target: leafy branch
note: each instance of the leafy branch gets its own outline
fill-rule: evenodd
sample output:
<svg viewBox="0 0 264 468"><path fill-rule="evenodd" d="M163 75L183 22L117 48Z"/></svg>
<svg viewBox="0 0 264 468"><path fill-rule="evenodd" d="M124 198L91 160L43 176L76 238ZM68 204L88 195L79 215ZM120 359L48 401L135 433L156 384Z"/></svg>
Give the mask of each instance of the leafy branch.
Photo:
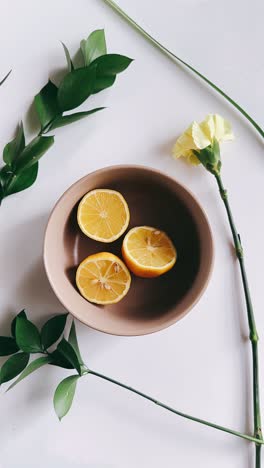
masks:
<svg viewBox="0 0 264 468"><path fill-rule="evenodd" d="M68 125L82 119L105 108L102 107L94 108L86 111L68 113L82 104L91 96L113 85L117 75L125 70L133 60L123 55L107 53L104 30L94 30L88 38L81 41L81 48L83 60L83 67L75 68L66 45L62 44L65 52L68 68L67 72L58 86L49 80L48 82L34 98L34 104L40 124L40 129L37 136L26 145L22 121L18 127L15 138L6 145L3 152L3 160L5 164L0 171L0 203L5 197L28 188L33 185L38 175L38 162L54 143L54 136L44 136L48 133L60 127Z"/></svg>
<svg viewBox="0 0 264 468"><path fill-rule="evenodd" d="M222 96L242 114L254 127L260 135L264 138L264 131L256 121L235 101L229 96L220 88L205 76L185 61L165 47L146 31L127 14L112 0L102 0L107 4L118 14L124 19L147 40L155 47L159 50L165 55L175 62L179 62L204 81Z"/></svg>
<svg viewBox="0 0 264 468"><path fill-rule="evenodd" d="M51 365L68 369L75 369L76 373L72 374L61 381L55 390L53 402L56 414L60 420L66 415L72 406L77 384L80 378L91 375L96 377L103 381L113 384L133 393L178 416L230 434L258 444L264 444L264 440L261 438L254 437L214 423L186 414L171 407L151 396L121 382L91 369L84 364L79 348L74 321L72 322L68 339L64 337L67 314L58 315L48 320L40 330L28 319L25 311L23 310L14 318L11 324L11 336L0 336L0 356L10 356L3 365L0 371L0 385L16 378L7 390L10 390L27 377L45 365ZM32 355L40 354L41 356L36 358L29 363L30 355Z"/></svg>

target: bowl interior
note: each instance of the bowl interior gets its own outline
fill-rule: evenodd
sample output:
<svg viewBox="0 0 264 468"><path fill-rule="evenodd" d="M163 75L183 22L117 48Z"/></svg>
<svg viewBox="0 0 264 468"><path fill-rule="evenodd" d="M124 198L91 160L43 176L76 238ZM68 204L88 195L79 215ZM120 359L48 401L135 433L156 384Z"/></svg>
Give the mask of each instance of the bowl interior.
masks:
<svg viewBox="0 0 264 468"><path fill-rule="evenodd" d="M67 308L80 320L93 327L110 333L126 335L143 334L163 328L181 317L196 300L208 278L212 256L209 248L207 266L201 263L203 252L206 246L204 240L211 241L210 228L200 207L190 194L178 183L157 172L142 168L120 167L99 171L86 177L70 188L58 203L51 217L47 231L45 245L45 262L48 275L55 292ZM123 236L115 242L107 244L97 242L85 236L77 225L77 206L83 195L94 188L109 188L121 192L127 201L131 215L129 228L140 225L149 225L165 231L171 238L177 250L178 257L176 264L171 271L158 278L152 279L145 279L132 276L131 288L126 297L118 303L103 307L88 302L78 292L75 281L76 270L80 262L89 255L97 252L108 251L120 256ZM49 237L54 249L55 243L63 258L56 256L59 266L54 270L48 247ZM61 282L57 275L64 278ZM70 290L69 301L67 295Z"/></svg>

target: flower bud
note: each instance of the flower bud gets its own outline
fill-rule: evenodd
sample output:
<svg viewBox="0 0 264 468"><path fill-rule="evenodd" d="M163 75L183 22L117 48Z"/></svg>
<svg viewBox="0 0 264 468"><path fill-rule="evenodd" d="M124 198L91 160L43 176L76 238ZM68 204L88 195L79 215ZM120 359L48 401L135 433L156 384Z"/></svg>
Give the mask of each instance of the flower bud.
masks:
<svg viewBox="0 0 264 468"><path fill-rule="evenodd" d="M220 149L218 141L215 138L211 145L208 146L198 151L199 150L193 150L194 154L207 170L214 174L219 174L221 169L221 164Z"/></svg>
<svg viewBox="0 0 264 468"><path fill-rule="evenodd" d="M188 129L179 137L174 146L173 151L173 155L175 158L184 157L190 164L197 165L202 163L205 168L214 174L219 173L221 166L219 143L224 140L230 140L234 138L231 127L228 121L216 114L214 115L210 114L200 123L194 121Z"/></svg>

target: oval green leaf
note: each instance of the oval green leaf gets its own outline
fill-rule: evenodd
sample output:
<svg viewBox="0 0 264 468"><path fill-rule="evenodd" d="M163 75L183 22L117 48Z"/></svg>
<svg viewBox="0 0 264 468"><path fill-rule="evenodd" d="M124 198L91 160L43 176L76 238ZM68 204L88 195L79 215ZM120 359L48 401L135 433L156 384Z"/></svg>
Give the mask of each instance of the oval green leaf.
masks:
<svg viewBox="0 0 264 468"><path fill-rule="evenodd" d="M92 93L96 76L96 67L87 68L80 68L69 73L65 77L62 81L59 87L58 94L58 99L59 105L62 111L70 110L75 108L82 104Z"/></svg>
<svg viewBox="0 0 264 468"><path fill-rule="evenodd" d="M29 360L29 354L27 353L22 352L14 355L9 358L3 365L0 371L0 384L1 384L10 380L20 374L27 365Z"/></svg>
<svg viewBox="0 0 264 468"><path fill-rule="evenodd" d="M11 169L8 165L6 165L2 167L0 171L0 184L2 188L3 192L5 192L7 186L11 179L13 175L13 173Z"/></svg>
<svg viewBox="0 0 264 468"><path fill-rule="evenodd" d="M116 75L107 75L105 76L97 76L95 82L93 92L93 94L95 94L99 92L112 86L114 83L116 79Z"/></svg>
<svg viewBox="0 0 264 468"><path fill-rule="evenodd" d="M78 358L78 360L80 364L84 364L80 352L77 337L75 323L73 319L69 335L68 341L74 350Z"/></svg>
<svg viewBox="0 0 264 468"><path fill-rule="evenodd" d="M52 136L44 137L46 136L38 136L30 142L25 148L20 155L16 163L15 167L16 173L20 172L23 170L27 169L35 164L48 150L52 146L54 142L54 137Z"/></svg>
<svg viewBox="0 0 264 468"><path fill-rule="evenodd" d="M41 367L47 364L49 364L50 360L50 357L46 356L45 357L41 357L36 359L29 364L23 371L18 378L13 384L8 387L7 391L9 391L11 389L21 381L32 373L37 370Z"/></svg>
<svg viewBox="0 0 264 468"><path fill-rule="evenodd" d="M19 350L19 348L16 343L15 339L12 337L10 337L0 336L0 356L6 356L11 355L15 353Z"/></svg>
<svg viewBox="0 0 264 468"><path fill-rule="evenodd" d="M13 164L25 147L25 138L24 134L23 123L21 122L18 127L18 129L15 138L5 146L3 153L3 159L6 164L11 167L13 167Z"/></svg>
<svg viewBox="0 0 264 468"><path fill-rule="evenodd" d="M25 352L32 353L37 353L42 351L41 339L40 334L36 326L32 322L27 319L23 317L17 317L16 322L16 341L20 349Z"/></svg>
<svg viewBox="0 0 264 468"><path fill-rule="evenodd" d="M80 112L56 118L52 123L50 129L51 130L73 123L82 119L90 115L103 109L105 108L103 107L99 107L101 108L96 108L89 111Z"/></svg>
<svg viewBox="0 0 264 468"><path fill-rule="evenodd" d="M81 373L81 363L80 363L77 355L71 344L68 342L63 338L57 347L57 351L77 370L80 375Z"/></svg>
<svg viewBox="0 0 264 468"><path fill-rule="evenodd" d="M11 324L11 333L13 337L15 337L15 333L16 323L17 318L20 317L27 318L25 310L24 309L20 311L12 321Z"/></svg>
<svg viewBox="0 0 264 468"><path fill-rule="evenodd" d="M90 66L92 69L96 64L97 76L115 75L122 72L129 66L133 59L122 55L116 54L108 54L100 57L94 60Z"/></svg>
<svg viewBox="0 0 264 468"><path fill-rule="evenodd" d="M54 407L55 411L60 421L66 414L67 414L71 407L75 393L77 381L80 377L77 375L73 375L68 377L61 381L56 390L54 396L54 401L53 399Z"/></svg>
<svg viewBox="0 0 264 468"><path fill-rule="evenodd" d="M45 350L55 343L60 337L62 334L64 330L68 314L63 314L54 317L48 320L44 325L41 330L41 340L43 347Z"/></svg>
<svg viewBox="0 0 264 468"><path fill-rule="evenodd" d="M22 191L32 186L36 180L37 179L39 166L38 162L32 166L20 172L13 174L4 192L6 197L7 196Z"/></svg>
<svg viewBox="0 0 264 468"><path fill-rule="evenodd" d="M57 98L58 89L56 85L55 85L49 80L48 82L34 98L34 103L41 125L42 129L46 127L57 115L62 114L58 105Z"/></svg>
<svg viewBox="0 0 264 468"><path fill-rule="evenodd" d="M66 45L62 42L61 43L62 45L64 50L67 62L68 67L68 71L71 72L74 68L69 51Z"/></svg>
<svg viewBox="0 0 264 468"><path fill-rule="evenodd" d="M86 66L87 66L98 57L103 55L107 53L106 43L104 30L102 29L100 30L96 30L92 32L86 40L82 40L81 43L81 50L84 58L84 62Z"/></svg>
<svg viewBox="0 0 264 468"><path fill-rule="evenodd" d="M51 353L50 354L51 362L50 360L50 365L51 365L67 369L73 369L76 367L73 365L56 349Z"/></svg>

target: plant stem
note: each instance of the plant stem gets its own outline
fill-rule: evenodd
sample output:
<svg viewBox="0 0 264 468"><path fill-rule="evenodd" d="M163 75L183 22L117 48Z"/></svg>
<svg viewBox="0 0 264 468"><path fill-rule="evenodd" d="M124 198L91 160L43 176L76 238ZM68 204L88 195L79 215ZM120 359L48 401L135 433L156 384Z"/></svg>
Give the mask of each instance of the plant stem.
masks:
<svg viewBox="0 0 264 468"><path fill-rule="evenodd" d="M102 0L107 4L123 18L133 27L144 36L147 40L164 54L169 57L173 61L179 62L182 64L203 80L227 100L252 124L260 135L264 138L264 131L250 115L236 102L216 85L193 67L179 57L177 56L159 42L146 31L130 17L112 0Z"/></svg>
<svg viewBox="0 0 264 468"><path fill-rule="evenodd" d="M220 174L216 173L215 176L221 196L225 206L233 238L236 253L240 267L246 303L249 332L249 338L251 342L253 366L253 400L254 422L254 436L258 439L262 439L260 403L259 388L259 374L258 351L258 337L251 298L249 288L247 276L245 267L243 251L240 237L236 229L230 206L229 204L227 192L224 188ZM256 442L256 461L255 468L261 468L261 446Z"/></svg>
<svg viewBox="0 0 264 468"><path fill-rule="evenodd" d="M250 436L228 428L207 421L199 418L194 417L179 411L169 406L146 394L134 388L112 378L92 370L87 370L84 374L89 375L87 374L93 375L99 378L109 382L123 388L144 398L158 406L163 408L179 416L184 418L213 428L233 435L247 440L253 442L260 444L264 444L264 440L259 440L255 437Z"/></svg>
<svg viewBox="0 0 264 468"><path fill-rule="evenodd" d="M11 69L7 74L0 82L0 86L4 83L11 73L12 71Z"/></svg>

